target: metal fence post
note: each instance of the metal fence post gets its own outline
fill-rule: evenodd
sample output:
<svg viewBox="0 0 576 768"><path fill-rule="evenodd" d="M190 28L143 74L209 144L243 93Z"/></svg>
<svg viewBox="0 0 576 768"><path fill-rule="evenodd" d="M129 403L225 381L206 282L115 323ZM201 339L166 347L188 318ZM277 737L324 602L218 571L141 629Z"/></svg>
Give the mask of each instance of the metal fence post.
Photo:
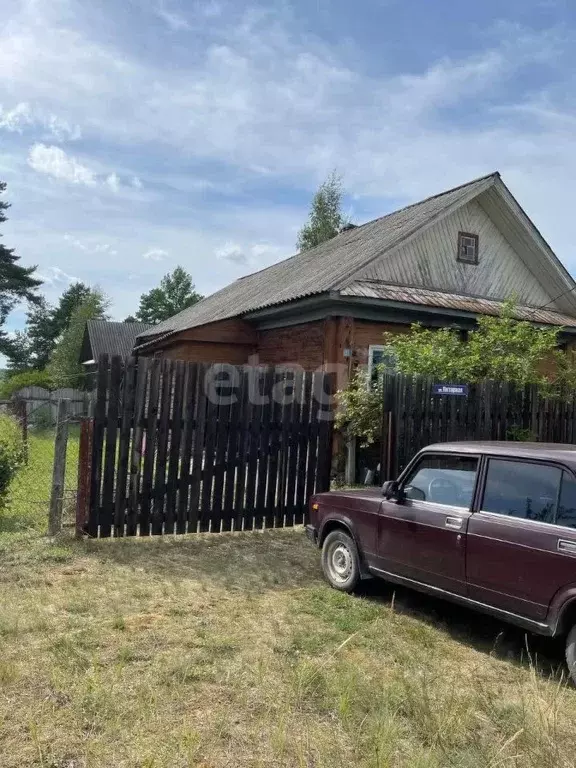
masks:
<svg viewBox="0 0 576 768"><path fill-rule="evenodd" d="M65 481L66 459L68 432L69 401L61 398L58 402L57 423L56 427L53 474L48 526L48 535L54 536L61 532L63 499Z"/></svg>

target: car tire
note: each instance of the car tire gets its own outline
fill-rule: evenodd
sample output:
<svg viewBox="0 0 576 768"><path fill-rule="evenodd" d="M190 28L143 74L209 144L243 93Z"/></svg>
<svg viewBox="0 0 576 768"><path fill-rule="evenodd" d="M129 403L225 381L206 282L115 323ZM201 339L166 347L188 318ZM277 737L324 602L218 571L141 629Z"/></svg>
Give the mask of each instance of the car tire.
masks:
<svg viewBox="0 0 576 768"><path fill-rule="evenodd" d="M566 662L568 669L569 675L573 683L576 684L576 625L574 625L568 634L566 639L565 654Z"/></svg>
<svg viewBox="0 0 576 768"><path fill-rule="evenodd" d="M361 578L361 566L360 559L356 545L351 536L342 530L335 530L328 534L322 545L322 566L324 574L327 580L334 589L345 592L352 592L357 586Z"/></svg>

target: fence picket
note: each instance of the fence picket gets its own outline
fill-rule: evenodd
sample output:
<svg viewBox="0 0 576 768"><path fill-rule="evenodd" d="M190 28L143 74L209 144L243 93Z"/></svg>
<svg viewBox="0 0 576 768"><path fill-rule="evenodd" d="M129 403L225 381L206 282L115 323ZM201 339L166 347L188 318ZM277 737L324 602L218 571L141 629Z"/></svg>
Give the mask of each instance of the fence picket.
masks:
<svg viewBox="0 0 576 768"><path fill-rule="evenodd" d="M207 398L205 431L204 460L202 466L202 481L201 504L199 520L199 532L206 532L210 530L210 522L212 503L212 492L215 468L214 463L217 437L219 404L215 397ZM221 369L220 365L213 367L215 373Z"/></svg>
<svg viewBox="0 0 576 768"><path fill-rule="evenodd" d="M166 533L174 533L177 517L177 496L179 487L180 453L180 444L182 433L183 396L185 379L185 363L181 361L174 362L172 390L173 388L172 406L170 414L170 428L168 442L168 467L166 497L164 527Z"/></svg>
<svg viewBox="0 0 576 768"><path fill-rule="evenodd" d="M309 435L309 430L312 394L312 378L313 374L309 372L304 372L303 377L302 400L300 418L300 428L298 454L296 486L296 506L294 512L294 524L297 525L302 523L304 519L305 507L307 496L306 482L307 476L306 472L308 461L308 453L311 449Z"/></svg>
<svg viewBox="0 0 576 768"><path fill-rule="evenodd" d="M184 418L183 433L180 444L181 450L179 464L178 492L176 533L185 533L187 529L188 517L187 513L190 488L190 482L193 439L196 427L195 414L197 395L198 367L196 364L184 364L184 388L182 413Z"/></svg>
<svg viewBox="0 0 576 768"><path fill-rule="evenodd" d="M119 437L117 473L114 520L114 536L123 536L125 527L127 495L128 467L130 448L131 431L134 411L136 376L136 364L134 358L130 358L126 364L124 376L122 410L122 420Z"/></svg>
<svg viewBox="0 0 576 768"><path fill-rule="evenodd" d="M197 372L196 407L195 415L196 427L194 434L192 461L192 469L190 479L190 494L188 510L188 532L196 532L198 527L201 505L201 493L203 472L205 431L207 403L206 392L206 365L199 364Z"/></svg>
<svg viewBox="0 0 576 768"><path fill-rule="evenodd" d="M158 401L160 388L161 360L156 358L152 361L150 373L150 383L148 393L146 421L146 428L143 447L144 457L142 476L141 507L139 534L145 536L150 535L150 516L153 493L153 481L158 413Z"/></svg>
<svg viewBox="0 0 576 768"><path fill-rule="evenodd" d="M135 400L133 416L133 437L130 461L130 474L128 498L126 536L135 536L138 530L142 452L144 433L143 423L146 404L146 394L148 381L149 361L145 358L139 358L137 366L137 374Z"/></svg>
<svg viewBox="0 0 576 768"><path fill-rule="evenodd" d="M115 471L116 459L116 447L118 427L120 388L122 380L122 358L115 356L111 359L110 374L110 382L108 394L108 402L103 476L100 525L100 537L107 537L111 535L115 507L114 500Z"/></svg>
<svg viewBox="0 0 576 768"><path fill-rule="evenodd" d="M289 427L286 450L287 454L285 461L287 462L284 482L286 489L284 515L286 520L284 524L289 525L293 522L296 506L296 487L298 462L299 435L301 427L301 411L303 376L302 371L296 370L292 384L292 402L290 406L288 417ZM279 514L275 526L282 525Z"/></svg>
<svg viewBox="0 0 576 768"><path fill-rule="evenodd" d="M249 387L251 372L244 368L241 372L241 385L239 399L239 413L237 447L238 459L234 497L234 531L242 530L244 521L246 480L250 432L250 414Z"/></svg>
<svg viewBox="0 0 576 768"><path fill-rule="evenodd" d="M108 379L108 362L109 358L107 354L103 354L99 358L97 377L97 387L95 409L95 417L93 435L92 468L90 491L90 504L87 531L89 535L95 537L99 532L101 480L106 411Z"/></svg>

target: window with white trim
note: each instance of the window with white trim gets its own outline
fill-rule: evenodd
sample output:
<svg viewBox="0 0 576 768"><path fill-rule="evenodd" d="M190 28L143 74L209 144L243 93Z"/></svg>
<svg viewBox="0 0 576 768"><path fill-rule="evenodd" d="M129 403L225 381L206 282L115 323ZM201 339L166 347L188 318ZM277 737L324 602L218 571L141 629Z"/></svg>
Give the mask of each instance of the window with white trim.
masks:
<svg viewBox="0 0 576 768"><path fill-rule="evenodd" d="M479 238L477 234L465 232L458 232L458 246L457 259L462 262L475 265L478 264Z"/></svg>
<svg viewBox="0 0 576 768"><path fill-rule="evenodd" d="M370 345L368 352L368 381L372 384L376 383L378 376L378 372L392 373L396 372L396 358L391 347L386 345Z"/></svg>

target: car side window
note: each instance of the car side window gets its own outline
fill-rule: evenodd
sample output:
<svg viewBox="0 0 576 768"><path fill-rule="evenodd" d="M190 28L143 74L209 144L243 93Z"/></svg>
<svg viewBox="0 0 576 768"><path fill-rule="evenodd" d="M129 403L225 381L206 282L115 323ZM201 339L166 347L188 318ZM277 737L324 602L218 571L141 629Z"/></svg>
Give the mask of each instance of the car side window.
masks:
<svg viewBox="0 0 576 768"><path fill-rule="evenodd" d="M551 523L555 520L562 473L562 469L544 464L516 461L489 459L484 494L480 510L513 517Z"/></svg>
<svg viewBox="0 0 576 768"><path fill-rule="evenodd" d="M469 508L472 500L478 466L478 457L454 456L447 454L424 456L412 471L403 484L404 495L406 499L417 501L426 501L441 504Z"/></svg>
<svg viewBox="0 0 576 768"><path fill-rule="evenodd" d="M562 483L556 519L556 524L568 527L576 528L576 480L571 473L564 471L562 474Z"/></svg>

